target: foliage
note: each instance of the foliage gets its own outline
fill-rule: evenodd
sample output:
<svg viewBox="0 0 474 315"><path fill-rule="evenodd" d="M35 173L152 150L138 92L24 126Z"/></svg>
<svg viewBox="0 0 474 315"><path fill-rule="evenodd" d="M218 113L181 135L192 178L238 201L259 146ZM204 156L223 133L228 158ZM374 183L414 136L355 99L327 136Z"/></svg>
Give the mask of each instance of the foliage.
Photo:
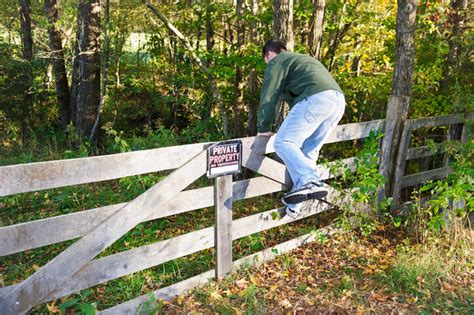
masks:
<svg viewBox="0 0 474 315"><path fill-rule="evenodd" d="M364 142L354 161L354 167L339 162L331 166L331 172L337 178L331 185L339 191L338 203L342 212L340 218L340 223L344 228L360 230L364 235L369 234L374 231L379 223L377 215L378 202L377 204L378 193L384 182L384 177L380 174L378 164L379 158L379 141L382 135L371 132L370 135Z"/></svg>
<svg viewBox="0 0 474 315"><path fill-rule="evenodd" d="M446 179L442 180L430 181L419 188L419 190L415 191L413 197L415 202L412 208L412 212L407 218L406 224L411 227L417 239L422 240L426 239L432 235L439 235L446 232L457 225L463 225L470 212L474 211L474 202L472 197L474 189L473 156L473 142L462 144L456 141L446 143L448 153L453 160L452 165L453 171ZM430 199L425 203L421 200L427 197Z"/></svg>

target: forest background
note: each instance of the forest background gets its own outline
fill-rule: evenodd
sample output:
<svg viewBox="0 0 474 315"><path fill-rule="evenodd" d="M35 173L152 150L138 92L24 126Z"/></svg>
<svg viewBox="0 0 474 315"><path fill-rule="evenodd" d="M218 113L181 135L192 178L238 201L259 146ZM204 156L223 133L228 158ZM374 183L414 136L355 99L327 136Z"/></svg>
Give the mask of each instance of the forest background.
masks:
<svg viewBox="0 0 474 315"><path fill-rule="evenodd" d="M0 165L5 165L116 153L174 145L255 135L255 120L264 67L261 46L277 34L284 34L291 50L315 56L329 69L346 94L347 106L341 124L385 118L388 99L392 94L397 44L397 2L382 0L275 0L195 1L43 0L0 0ZM431 246L411 248L412 241L421 241L420 235L434 227L440 232L444 216L441 210L458 197L469 202L472 191L472 143L454 159L460 166L447 183L429 183L416 189L441 196L425 209L402 223L414 227L407 242L397 230L395 268L388 269L384 281L374 277L374 283L393 282L396 291L406 292L421 309L430 303L428 310L454 310L445 295L447 284L465 290L453 299L466 311L472 304L472 261L472 243L458 247L437 237L434 251ZM468 0L424 0L417 3L414 38L415 50L412 84L405 82L410 88L410 118L472 112L474 103L472 50L473 34ZM163 178L165 174L148 174L99 183L10 196L0 199L0 225L14 224L131 200ZM80 310L88 305L96 309L113 306L156 288L174 283L213 267L213 253L207 250L203 255L180 259L108 283L36 308L39 313L64 313L66 309ZM213 208L198 213L151 221L138 226L114 244L107 253L123 251L213 224ZM30 275L69 245L65 242L1 258L0 267L0 285L11 285ZM346 178L344 185L367 185L373 198L381 179L365 175L378 174L376 142L364 148L361 141L324 146L321 157L332 160L361 152L372 162ZM234 243L235 259L309 231L321 223L319 219L310 218L297 225L285 226L277 230L253 235ZM235 204L235 214L241 216L253 214L264 208L281 206L274 195ZM357 281L365 282L368 278L362 275L353 282L354 275L348 273L339 279L329 278L328 282L341 287L340 294L355 289ZM423 144L444 139L446 130L439 128L418 133L413 141ZM251 295L255 308L263 300L250 285L238 302L248 308ZM443 162L443 156L408 165L418 171ZM372 221L364 221L357 231L365 234L385 229ZM339 291L326 290L337 294L326 298L333 304L340 300ZM285 264L295 258L284 256L279 259ZM209 306L209 291L204 300L201 305ZM206 186L205 180L196 184ZM306 291L300 288L296 295Z"/></svg>
<svg viewBox="0 0 474 315"><path fill-rule="evenodd" d="M51 157L52 145L57 149L78 152L81 156L140 149L166 144L186 143L243 136L255 134L255 119L264 65L261 55L261 45L275 35L275 28L287 28L290 49L318 57L333 74L345 93L348 107L341 123L367 121L384 117L392 83L396 43L395 36L397 5L394 1L328 0L295 1L287 15L292 17L278 27L276 14L288 5L288 1L160 1L153 4L140 1L19 1L2 1L0 29L0 116L2 164L9 164L27 151L24 162ZM421 117L467 111L473 100L471 46L473 41L468 19L468 0L444 1L432 0L418 3L415 36L415 58L410 117ZM181 34L181 39L162 22L160 16Z"/></svg>

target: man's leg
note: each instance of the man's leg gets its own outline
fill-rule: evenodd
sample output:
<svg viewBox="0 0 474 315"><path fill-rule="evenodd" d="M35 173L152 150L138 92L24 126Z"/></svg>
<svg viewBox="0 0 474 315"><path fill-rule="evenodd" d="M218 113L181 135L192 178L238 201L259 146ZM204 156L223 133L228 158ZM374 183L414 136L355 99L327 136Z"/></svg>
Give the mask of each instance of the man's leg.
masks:
<svg viewBox="0 0 474 315"><path fill-rule="evenodd" d="M309 137L304 142L301 150L307 159L312 161L314 175L312 179L307 178L299 182L292 191L284 196L284 200L288 203L294 203L316 198L320 199L326 196L327 190L322 185L315 171L316 161L318 157L320 149L328 137L337 125L343 114L345 106L345 101L342 93L335 91L326 91L315 95L308 99L309 103L306 113L306 120L310 122L317 122L317 127ZM332 109L328 115L321 115L321 107L329 103Z"/></svg>
<svg viewBox="0 0 474 315"><path fill-rule="evenodd" d="M336 102L336 107L334 112L327 119L323 121L310 137L307 138L304 142L302 148L303 153L309 158L313 159L314 161L318 160L320 150L326 141L326 140L337 126L342 117L344 113L345 107L345 101L344 96L342 93L335 91L330 91L335 94Z"/></svg>

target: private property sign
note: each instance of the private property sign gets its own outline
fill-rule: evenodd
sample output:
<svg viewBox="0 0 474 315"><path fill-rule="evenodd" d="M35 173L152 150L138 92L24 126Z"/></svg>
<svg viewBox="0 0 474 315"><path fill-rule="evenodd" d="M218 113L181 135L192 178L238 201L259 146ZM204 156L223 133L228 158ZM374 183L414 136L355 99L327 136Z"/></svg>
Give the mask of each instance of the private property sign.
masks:
<svg viewBox="0 0 474 315"><path fill-rule="evenodd" d="M207 177L213 177L241 172L242 158L242 142L239 140L232 140L234 141L221 142L213 145L207 149Z"/></svg>

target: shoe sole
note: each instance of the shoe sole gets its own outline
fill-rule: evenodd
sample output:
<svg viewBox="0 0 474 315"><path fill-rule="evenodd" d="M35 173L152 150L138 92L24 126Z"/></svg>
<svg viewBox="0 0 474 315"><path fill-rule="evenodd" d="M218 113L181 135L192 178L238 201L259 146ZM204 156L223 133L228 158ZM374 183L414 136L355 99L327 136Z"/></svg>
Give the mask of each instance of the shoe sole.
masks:
<svg viewBox="0 0 474 315"><path fill-rule="evenodd" d="M283 196L283 201L287 203L288 204L295 204L303 202L312 199L321 199L327 196L328 192L329 191L318 191L313 193L305 194L294 194L290 196L284 197Z"/></svg>

